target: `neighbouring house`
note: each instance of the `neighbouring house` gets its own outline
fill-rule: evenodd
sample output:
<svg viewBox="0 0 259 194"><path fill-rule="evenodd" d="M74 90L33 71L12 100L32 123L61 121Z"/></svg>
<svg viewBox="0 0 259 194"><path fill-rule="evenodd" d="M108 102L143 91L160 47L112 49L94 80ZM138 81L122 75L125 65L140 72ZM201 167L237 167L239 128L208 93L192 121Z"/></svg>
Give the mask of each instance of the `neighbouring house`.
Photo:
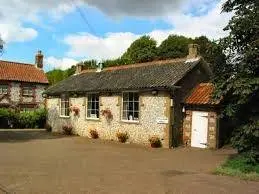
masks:
<svg viewBox="0 0 259 194"><path fill-rule="evenodd" d="M207 147L216 148L216 130L217 117L213 106L203 107L192 103L191 99L201 98L202 103L204 98L194 89L204 85L200 83L209 81L212 74L210 67L202 57L198 55L198 45L192 43L189 47L189 54L186 58L158 61L121 66L110 67L102 69L92 70L82 70L82 66L78 65L76 74L49 88L45 93L47 103L48 115L48 121L54 132L62 131L62 126L67 125L73 125L73 133L83 136L89 136L89 130L94 129L98 132L99 136L104 139L116 140L116 132L127 132L129 136L129 142L145 144L149 144L148 139L153 136L157 136L161 139L163 147L169 148L183 143L197 147ZM204 116L209 121L201 120L201 124L195 124L200 121L195 117L201 111L205 111ZM197 132L198 134L194 136L192 130L191 123L192 121L191 116L193 116L193 126L201 127ZM205 136L209 140L200 139L200 136ZM213 131L213 141L210 137ZM190 144L189 141L196 142Z"/></svg>
<svg viewBox="0 0 259 194"><path fill-rule="evenodd" d="M0 108L14 108L23 111L31 110L37 107L45 105L44 100L42 94L48 86L48 80L43 70L43 55L40 50L35 57L35 64L28 64L16 62L6 61L0 60Z"/></svg>

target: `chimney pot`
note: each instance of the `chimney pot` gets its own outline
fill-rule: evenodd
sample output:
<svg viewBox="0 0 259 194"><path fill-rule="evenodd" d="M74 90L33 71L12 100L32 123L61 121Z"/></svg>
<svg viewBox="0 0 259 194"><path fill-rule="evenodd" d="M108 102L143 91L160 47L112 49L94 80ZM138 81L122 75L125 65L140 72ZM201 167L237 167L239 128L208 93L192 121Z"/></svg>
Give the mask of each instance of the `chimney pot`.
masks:
<svg viewBox="0 0 259 194"><path fill-rule="evenodd" d="M41 50L39 50L36 55L35 58L35 63L37 67L38 68L42 69L43 67L43 63L44 55L43 55Z"/></svg>
<svg viewBox="0 0 259 194"><path fill-rule="evenodd" d="M197 44L190 44L188 45L189 51L189 55L188 53L187 59L191 59L195 58L199 56L199 45Z"/></svg>
<svg viewBox="0 0 259 194"><path fill-rule="evenodd" d="M83 68L83 64L82 63L78 63L76 66L76 72L75 73L76 75L81 73Z"/></svg>

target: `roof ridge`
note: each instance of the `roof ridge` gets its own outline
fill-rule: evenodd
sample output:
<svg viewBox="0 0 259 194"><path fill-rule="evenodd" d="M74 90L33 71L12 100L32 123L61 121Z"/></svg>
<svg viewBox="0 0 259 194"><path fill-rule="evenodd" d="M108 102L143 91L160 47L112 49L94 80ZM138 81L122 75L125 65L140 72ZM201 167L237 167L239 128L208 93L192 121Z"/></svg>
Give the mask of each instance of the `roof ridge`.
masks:
<svg viewBox="0 0 259 194"><path fill-rule="evenodd" d="M24 65L28 65L35 66L35 64L30 63L26 63L14 61L0 60L0 62L10 63Z"/></svg>
<svg viewBox="0 0 259 194"><path fill-rule="evenodd" d="M176 58L174 59L157 60L150 61L148 62L136 63L124 65L121 65L109 67L104 68L103 71L116 70L122 69L126 68L125 69L138 67L142 67L154 65L158 65L167 64L171 62L178 62L186 60L186 58Z"/></svg>
<svg viewBox="0 0 259 194"><path fill-rule="evenodd" d="M102 68L104 69L100 72L108 71L111 71L125 69L136 68L149 66L156 65L162 65L174 62L177 62L186 61L186 58L176 58L172 59L158 60L155 60L147 62L137 63L122 65L120 65L108 67ZM89 73L96 72L96 69L85 69L87 70L83 70L80 74L85 73Z"/></svg>

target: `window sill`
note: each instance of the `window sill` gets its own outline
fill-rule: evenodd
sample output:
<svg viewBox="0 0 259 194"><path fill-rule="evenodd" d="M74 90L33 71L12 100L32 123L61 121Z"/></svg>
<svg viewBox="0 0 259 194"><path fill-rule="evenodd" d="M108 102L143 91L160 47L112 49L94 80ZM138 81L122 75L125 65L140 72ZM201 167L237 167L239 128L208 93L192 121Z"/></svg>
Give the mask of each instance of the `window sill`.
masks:
<svg viewBox="0 0 259 194"><path fill-rule="evenodd" d="M100 121L100 118L95 118L87 117L86 120L93 121Z"/></svg>
<svg viewBox="0 0 259 194"><path fill-rule="evenodd" d="M122 120L120 121L124 123L135 124L139 124L140 123L138 119L138 121L136 120Z"/></svg>
<svg viewBox="0 0 259 194"><path fill-rule="evenodd" d="M60 115L60 119L61 118L69 119L71 117L69 116L64 116Z"/></svg>

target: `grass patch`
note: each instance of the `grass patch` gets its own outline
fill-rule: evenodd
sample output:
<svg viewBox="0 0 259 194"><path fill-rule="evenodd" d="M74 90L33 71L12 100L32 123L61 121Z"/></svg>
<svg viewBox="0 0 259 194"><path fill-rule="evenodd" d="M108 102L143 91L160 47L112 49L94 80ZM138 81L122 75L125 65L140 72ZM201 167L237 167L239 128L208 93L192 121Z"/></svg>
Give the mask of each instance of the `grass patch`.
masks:
<svg viewBox="0 0 259 194"><path fill-rule="evenodd" d="M247 180L259 181L259 163L253 164L247 162L247 158L245 156L241 155L238 155L234 157L227 160L224 164L217 168L216 169L214 172L215 174L222 175L233 176L238 177L242 179Z"/></svg>

